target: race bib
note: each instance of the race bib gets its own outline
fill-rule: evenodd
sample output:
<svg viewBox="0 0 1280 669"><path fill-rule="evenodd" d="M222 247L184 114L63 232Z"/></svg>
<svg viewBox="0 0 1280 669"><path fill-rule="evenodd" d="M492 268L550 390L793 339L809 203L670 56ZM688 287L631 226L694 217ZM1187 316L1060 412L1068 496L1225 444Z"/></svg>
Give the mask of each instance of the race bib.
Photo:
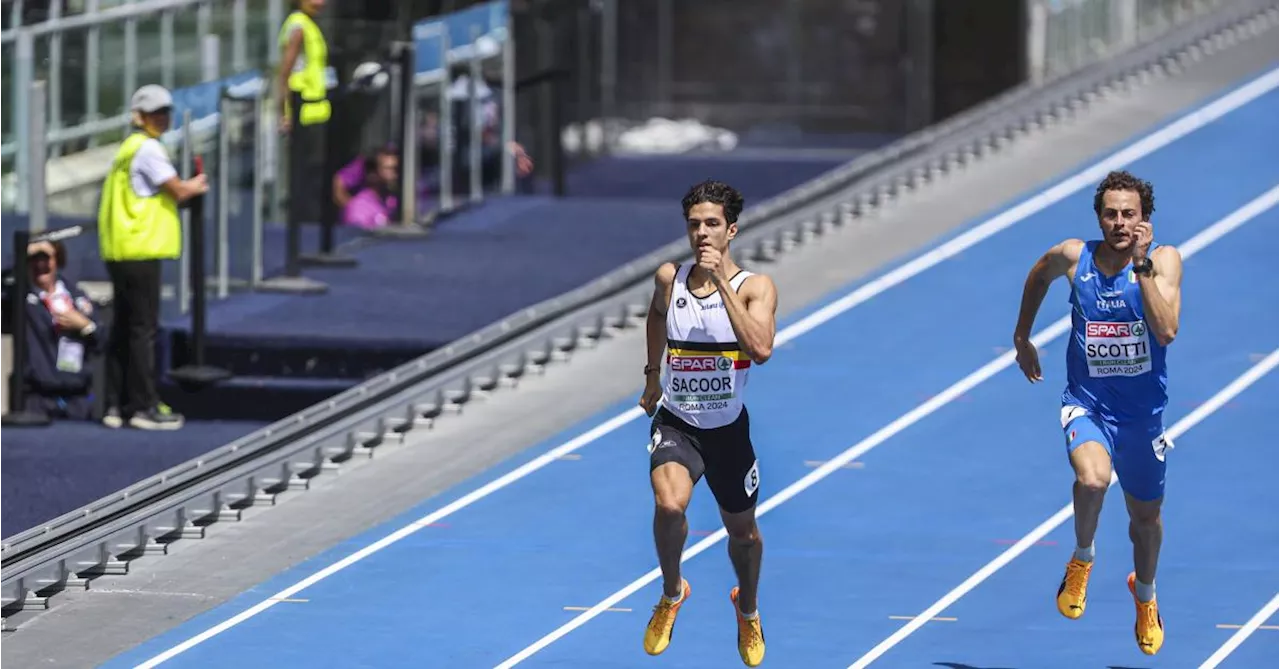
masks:
<svg viewBox="0 0 1280 669"><path fill-rule="evenodd" d="M1144 322L1096 322L1090 321L1085 323L1085 349L1090 376L1095 378L1120 376L1127 377L1140 375L1151 371L1152 367L1148 329Z"/></svg>
<svg viewBox="0 0 1280 669"><path fill-rule="evenodd" d="M84 352L83 344L65 337L59 339L56 368L61 371L74 374L80 372L83 366Z"/></svg>
<svg viewBox="0 0 1280 669"><path fill-rule="evenodd" d="M672 355L669 361L668 397L682 411L689 413L720 410L728 407L728 403L735 398L737 390L736 385L735 360L727 353L688 354Z"/></svg>
<svg viewBox="0 0 1280 669"><path fill-rule="evenodd" d="M752 463L753 465L744 478L744 493L749 497L756 492L759 487L760 482L759 473L758 460Z"/></svg>

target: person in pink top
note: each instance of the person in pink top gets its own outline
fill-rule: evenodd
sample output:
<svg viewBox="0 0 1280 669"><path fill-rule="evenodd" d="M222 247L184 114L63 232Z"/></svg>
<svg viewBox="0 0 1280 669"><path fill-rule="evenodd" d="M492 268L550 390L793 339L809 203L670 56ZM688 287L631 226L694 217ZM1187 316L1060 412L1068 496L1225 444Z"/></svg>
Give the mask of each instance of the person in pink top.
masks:
<svg viewBox="0 0 1280 669"><path fill-rule="evenodd" d="M364 229L375 229L388 225L398 212L399 166L399 156L396 147L387 145L370 154L358 157L335 174L333 182L333 194L335 202L342 211L342 223Z"/></svg>

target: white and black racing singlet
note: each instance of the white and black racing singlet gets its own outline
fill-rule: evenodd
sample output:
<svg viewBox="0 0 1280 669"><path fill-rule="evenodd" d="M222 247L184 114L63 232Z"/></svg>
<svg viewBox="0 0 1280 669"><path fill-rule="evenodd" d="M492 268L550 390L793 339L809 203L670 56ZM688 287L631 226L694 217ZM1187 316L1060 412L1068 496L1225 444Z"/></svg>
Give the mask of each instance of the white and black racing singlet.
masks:
<svg viewBox="0 0 1280 669"><path fill-rule="evenodd" d="M728 425L738 418L743 406L743 397L751 361L741 350L719 290L706 297L695 297L687 287L688 276L694 265L683 265L676 271L667 312L667 353L664 367L665 377L662 404L669 411L692 426L707 429ZM729 282L735 293L752 273L742 269Z"/></svg>

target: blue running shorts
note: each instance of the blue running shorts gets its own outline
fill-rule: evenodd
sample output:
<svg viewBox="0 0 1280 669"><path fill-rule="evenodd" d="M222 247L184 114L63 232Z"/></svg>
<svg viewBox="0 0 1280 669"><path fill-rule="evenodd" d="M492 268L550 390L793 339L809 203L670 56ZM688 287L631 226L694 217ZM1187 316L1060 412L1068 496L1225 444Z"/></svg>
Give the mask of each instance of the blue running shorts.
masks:
<svg viewBox="0 0 1280 669"><path fill-rule="evenodd" d="M1121 424L1078 405L1064 404L1061 409L1061 422L1069 454L1085 442L1096 441L1106 448L1121 488L1129 495L1139 501L1153 501L1163 496L1165 485L1166 453L1175 446L1165 433L1162 416L1157 415L1148 420Z"/></svg>

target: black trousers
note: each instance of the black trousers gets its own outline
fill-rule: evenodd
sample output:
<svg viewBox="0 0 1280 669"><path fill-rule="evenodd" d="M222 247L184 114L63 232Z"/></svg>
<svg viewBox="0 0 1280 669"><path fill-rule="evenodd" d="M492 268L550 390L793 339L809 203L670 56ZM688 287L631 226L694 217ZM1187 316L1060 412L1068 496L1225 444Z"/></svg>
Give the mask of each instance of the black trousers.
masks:
<svg viewBox="0 0 1280 669"><path fill-rule="evenodd" d="M105 408L119 407L123 418L159 405L155 365L161 284L161 260L142 260L137 261L115 261L106 263L113 287L113 315L105 361L106 373L104 396Z"/></svg>
<svg viewBox="0 0 1280 669"><path fill-rule="evenodd" d="M294 210L298 221L304 223L321 222L325 211L325 197L332 198L331 180L337 169L328 170L326 148L328 124L298 125L292 127L289 138L289 176L290 182L289 207Z"/></svg>

